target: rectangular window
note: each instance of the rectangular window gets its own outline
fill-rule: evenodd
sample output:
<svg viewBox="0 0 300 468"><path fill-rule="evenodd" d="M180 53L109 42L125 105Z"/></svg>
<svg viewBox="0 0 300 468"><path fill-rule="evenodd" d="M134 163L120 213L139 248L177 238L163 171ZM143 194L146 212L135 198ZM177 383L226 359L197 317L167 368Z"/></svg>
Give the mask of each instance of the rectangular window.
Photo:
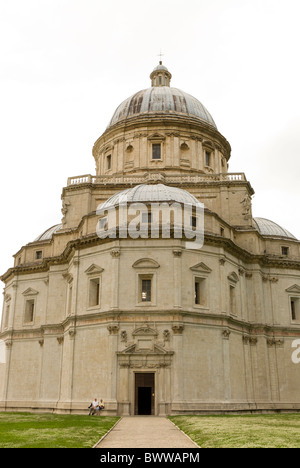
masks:
<svg viewBox="0 0 300 468"><path fill-rule="evenodd" d="M291 316L292 320L300 320L300 298L291 298L290 300Z"/></svg>
<svg viewBox="0 0 300 468"><path fill-rule="evenodd" d="M161 144L152 144L152 159L156 160L160 160L161 158Z"/></svg>
<svg viewBox="0 0 300 468"><path fill-rule="evenodd" d="M296 320L296 311L295 302L292 298L291 303L291 312L292 320Z"/></svg>
<svg viewBox="0 0 300 468"><path fill-rule="evenodd" d="M151 279L142 279L141 282L141 301L144 302L151 302Z"/></svg>
<svg viewBox="0 0 300 468"><path fill-rule="evenodd" d="M282 252L283 257L284 256L288 256L289 254L289 247L282 246L281 248Z"/></svg>
<svg viewBox="0 0 300 468"><path fill-rule="evenodd" d="M26 301L25 310L25 315L24 322L27 323L32 323L34 319L35 303L36 302L32 299L33 300L28 300Z"/></svg>
<svg viewBox="0 0 300 468"><path fill-rule="evenodd" d="M91 279L89 283L89 307L93 307L101 305L100 304L100 279L98 278L94 278L96 279Z"/></svg>
<svg viewBox="0 0 300 468"><path fill-rule="evenodd" d="M198 281L196 279L195 284L195 304L200 305L200 285Z"/></svg>
<svg viewBox="0 0 300 468"><path fill-rule="evenodd" d="M43 255L42 251L36 251L36 255L35 256L37 260L42 259Z"/></svg>
<svg viewBox="0 0 300 468"><path fill-rule="evenodd" d="M111 168L111 155L108 155L106 159L107 166L107 170L110 170Z"/></svg>
<svg viewBox="0 0 300 468"><path fill-rule="evenodd" d="M194 288L194 292L195 304L205 306L206 304L206 297L205 282L206 282L205 278L195 278Z"/></svg>
<svg viewBox="0 0 300 468"><path fill-rule="evenodd" d="M206 166L210 166L211 160L211 153L209 151L205 151L205 164Z"/></svg>

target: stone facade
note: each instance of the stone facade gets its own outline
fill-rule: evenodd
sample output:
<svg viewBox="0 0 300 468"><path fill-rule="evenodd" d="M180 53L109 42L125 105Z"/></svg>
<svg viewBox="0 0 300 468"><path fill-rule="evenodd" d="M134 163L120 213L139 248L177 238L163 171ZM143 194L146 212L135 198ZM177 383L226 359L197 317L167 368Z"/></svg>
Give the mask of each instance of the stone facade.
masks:
<svg viewBox="0 0 300 468"><path fill-rule="evenodd" d="M15 256L15 264L1 278L5 283L0 339L5 347L5 359L0 360L0 410L29 410L86 413L89 402L96 396L105 400L105 413L123 415L145 413L158 415L224 411L275 410L299 410L300 369L292 359L296 340L300 340L300 242L291 235L262 234L252 214L251 199L254 191L243 173L229 174L230 145L211 122L183 110L166 112L162 107L146 112L135 111L113 123L95 143L93 150L97 174L70 178L62 193L62 224L47 231L35 241L21 248ZM188 250L184 238L133 239L129 238L101 239L96 235L97 207L116 193L141 184L153 186L158 184L187 190L205 205L205 241L201 250ZM159 86L159 76L168 78L160 93L170 86L170 73L160 64L151 75L153 87ZM151 281L151 298L145 302L141 297L141 281ZM159 158L153 159L153 145L160 146Z"/></svg>

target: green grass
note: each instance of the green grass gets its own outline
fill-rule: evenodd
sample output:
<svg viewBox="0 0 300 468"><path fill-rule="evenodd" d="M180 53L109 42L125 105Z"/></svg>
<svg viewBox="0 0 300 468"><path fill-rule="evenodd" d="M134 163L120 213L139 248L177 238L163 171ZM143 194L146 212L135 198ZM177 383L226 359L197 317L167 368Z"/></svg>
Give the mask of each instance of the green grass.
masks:
<svg viewBox="0 0 300 468"><path fill-rule="evenodd" d="M170 417L171 421L175 424L202 448L300 448L300 414L274 414L270 415L245 415L237 416L233 415L211 416L178 416Z"/></svg>
<svg viewBox="0 0 300 468"><path fill-rule="evenodd" d="M115 417L66 415L41 414L21 413L0 413L0 448L92 448L97 442L116 422L119 418Z"/></svg>

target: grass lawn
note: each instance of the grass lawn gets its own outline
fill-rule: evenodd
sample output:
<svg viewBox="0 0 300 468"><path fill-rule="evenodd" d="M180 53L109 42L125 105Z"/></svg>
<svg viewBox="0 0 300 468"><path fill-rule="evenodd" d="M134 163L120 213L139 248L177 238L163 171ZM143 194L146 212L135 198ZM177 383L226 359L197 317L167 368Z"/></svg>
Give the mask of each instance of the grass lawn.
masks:
<svg viewBox="0 0 300 468"><path fill-rule="evenodd" d="M91 448L116 422L119 418L115 417L66 415L42 414L20 413L6 413L0 413L0 448Z"/></svg>
<svg viewBox="0 0 300 468"><path fill-rule="evenodd" d="M175 424L202 448L300 448L300 414L273 414L271 415L244 415L238 416L232 415L212 416L175 416L170 418Z"/></svg>

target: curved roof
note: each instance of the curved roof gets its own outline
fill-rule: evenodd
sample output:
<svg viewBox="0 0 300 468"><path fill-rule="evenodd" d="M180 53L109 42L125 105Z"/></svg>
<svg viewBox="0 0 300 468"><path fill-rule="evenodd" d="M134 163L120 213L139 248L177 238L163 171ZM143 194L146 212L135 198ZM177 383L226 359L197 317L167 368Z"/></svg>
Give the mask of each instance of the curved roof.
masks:
<svg viewBox="0 0 300 468"><path fill-rule="evenodd" d="M202 204L191 194L185 190L174 187L170 187L163 184L150 185L142 184L132 188L124 190L115 194L99 207L99 210L106 210L114 206L127 203L150 202L175 202L195 206L202 206Z"/></svg>
<svg viewBox="0 0 300 468"><path fill-rule="evenodd" d="M217 129L216 125L211 115L201 102L192 96L179 89L166 86L153 86L153 87L140 91L128 98L120 104L114 113L107 128L109 128L119 122L124 121L134 116L142 116L149 113L182 114L194 117L211 125Z"/></svg>
<svg viewBox="0 0 300 468"><path fill-rule="evenodd" d="M264 218L256 217L254 218L253 218L257 227L257 228L261 235L266 236L270 236L283 237L292 239L297 240L297 238L287 230L276 223L270 220Z"/></svg>
<svg viewBox="0 0 300 468"><path fill-rule="evenodd" d="M153 72L158 71L169 71L167 67L161 64L163 63L161 62L160 61L159 65L154 68Z"/></svg>
<svg viewBox="0 0 300 468"><path fill-rule="evenodd" d="M37 237L34 241L35 242L47 240L51 240L53 236L53 234L57 232L58 230L62 229L62 224L58 224L54 226L53 226L45 231L44 233Z"/></svg>

